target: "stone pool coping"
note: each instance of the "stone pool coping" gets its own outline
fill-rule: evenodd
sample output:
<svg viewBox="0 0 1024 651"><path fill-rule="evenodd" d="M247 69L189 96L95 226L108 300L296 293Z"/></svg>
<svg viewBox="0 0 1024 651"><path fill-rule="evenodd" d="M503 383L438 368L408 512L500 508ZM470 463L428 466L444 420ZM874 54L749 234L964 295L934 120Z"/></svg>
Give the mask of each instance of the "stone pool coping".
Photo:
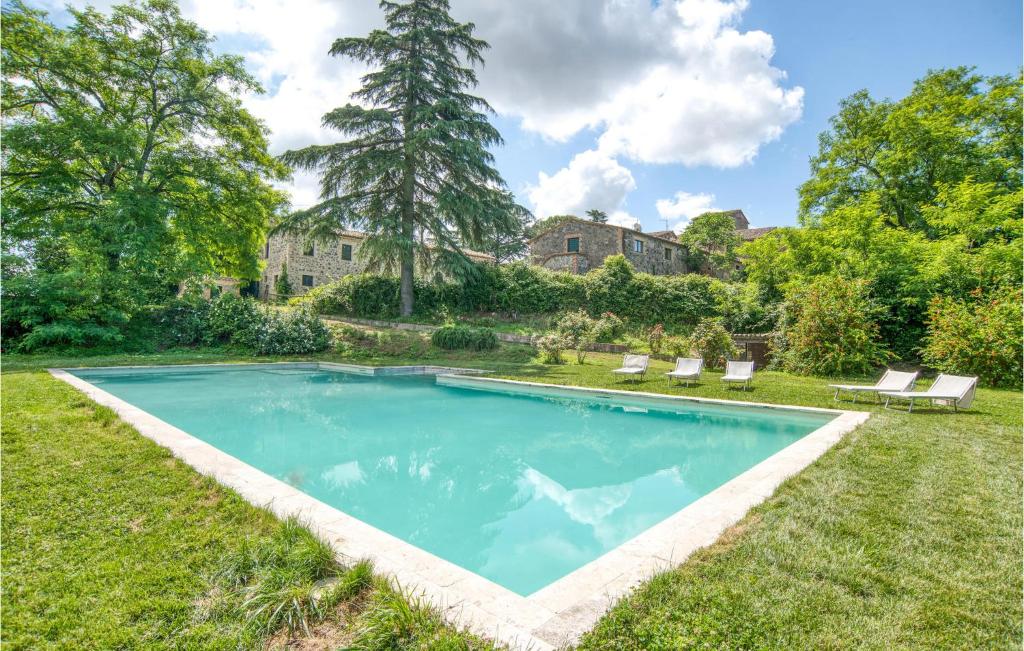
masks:
<svg viewBox="0 0 1024 651"><path fill-rule="evenodd" d="M448 621L514 647L548 651L575 642L618 600L654 574L680 564L695 551L713 543L723 531L739 521L749 509L767 499L784 480L807 467L844 436L870 417L869 412L799 407L603 389L595 389L478 377L488 371L434 366L402 366L378 367L320 362L287 362L279 363L134 366L48 369L52 375L81 391L97 403L113 409L124 421L189 465L234 490L253 505L267 508L280 517L296 516L329 543L346 563L369 558L377 570L439 609ZM790 410L835 415L832 420L630 540L527 597L522 596L376 528L318 500L70 373L75 370L101 374L129 371L154 373L275 368L280 369L322 369L366 375L436 375L439 384L559 397L644 404L657 408L696 403Z"/></svg>

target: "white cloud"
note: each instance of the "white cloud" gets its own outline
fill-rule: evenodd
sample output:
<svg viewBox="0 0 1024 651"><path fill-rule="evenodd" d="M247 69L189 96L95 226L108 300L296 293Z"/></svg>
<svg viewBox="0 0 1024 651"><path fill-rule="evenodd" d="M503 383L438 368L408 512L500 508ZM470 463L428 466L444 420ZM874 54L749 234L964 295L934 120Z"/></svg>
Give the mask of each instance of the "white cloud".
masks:
<svg viewBox="0 0 1024 651"><path fill-rule="evenodd" d="M557 214L573 214L582 216L587 209L598 209L609 213L610 217L621 220L626 218L623 208L626 195L637 187L631 172L615 160L595 150L588 150L576 155L565 168L550 176L542 172L538 175L538 184L527 188L527 195L534 207L534 214L538 219Z"/></svg>
<svg viewBox="0 0 1024 651"><path fill-rule="evenodd" d="M770 65L775 46L771 35L758 30L741 32L735 27L747 6L746 0L677 0L653 4L646 0L522 0L513 3L467 2L456 5L456 13L476 21L479 35L493 45L481 76L481 91L500 112L520 117L524 128L561 141L589 127L599 130L600 149L610 156L624 155L638 162L733 167L751 161L762 144L775 140L802 112L803 88L784 88L785 73Z"/></svg>
<svg viewBox="0 0 1024 651"><path fill-rule="evenodd" d="M672 230L681 231L693 217L709 211L720 210L714 206L716 195L704 193L693 194L683 191L679 191L670 199L657 199L655 206L659 215L662 219L676 222Z"/></svg>

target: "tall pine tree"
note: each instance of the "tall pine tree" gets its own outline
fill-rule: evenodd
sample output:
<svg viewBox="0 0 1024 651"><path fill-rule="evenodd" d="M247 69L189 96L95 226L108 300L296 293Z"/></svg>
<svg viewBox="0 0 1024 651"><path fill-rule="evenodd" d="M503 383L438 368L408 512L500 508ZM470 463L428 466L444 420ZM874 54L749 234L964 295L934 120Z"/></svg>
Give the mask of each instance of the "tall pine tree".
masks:
<svg viewBox="0 0 1024 651"><path fill-rule="evenodd" d="M472 262L462 253L461 246L478 246L500 234L515 230L519 211L495 167L488 147L502 143L499 132L487 121L488 103L466 91L478 82L471 65L483 63L481 53L489 45L473 36L474 26L453 21L447 0L413 0L397 3L386 0L381 2L387 29L374 31L362 38L340 38L331 46L330 55L351 57L376 68L362 78L362 86L353 96L361 105L349 104L325 114L322 123L347 135L348 141L287 152L281 159L294 167L322 172L320 203L290 215L279 229L303 232L313 239L329 239L338 228L355 227L368 233L360 253L372 268L400 271L402 315L413 312L413 274L417 263L458 273L472 269Z"/></svg>

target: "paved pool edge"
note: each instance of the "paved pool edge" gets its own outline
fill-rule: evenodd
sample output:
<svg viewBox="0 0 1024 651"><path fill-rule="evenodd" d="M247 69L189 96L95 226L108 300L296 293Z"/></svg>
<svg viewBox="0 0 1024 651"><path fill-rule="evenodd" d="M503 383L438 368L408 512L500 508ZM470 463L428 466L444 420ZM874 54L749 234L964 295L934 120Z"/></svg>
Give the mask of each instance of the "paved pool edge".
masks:
<svg viewBox="0 0 1024 651"><path fill-rule="evenodd" d="M368 558L378 571L438 608L448 621L516 648L551 649L577 641L616 601L655 573L679 564L695 551L712 543L751 508L765 500L786 479L805 468L849 432L867 420L871 413L584 388L478 377L488 371L434 366L377 367L320 362L286 362L279 363L98 367L74 369L48 369L52 376L73 386L99 404L113 409L123 420L199 472L212 477L258 507L266 507L280 517L296 516L332 545L345 562ZM516 390L537 395L653 401L660 405L706 403L833 414L834 419L620 546L527 597L522 596L354 518L245 463L76 376L70 371L107 372L182 372L202 370L238 370L247 368L322 369L366 375L436 374L439 384L482 389Z"/></svg>

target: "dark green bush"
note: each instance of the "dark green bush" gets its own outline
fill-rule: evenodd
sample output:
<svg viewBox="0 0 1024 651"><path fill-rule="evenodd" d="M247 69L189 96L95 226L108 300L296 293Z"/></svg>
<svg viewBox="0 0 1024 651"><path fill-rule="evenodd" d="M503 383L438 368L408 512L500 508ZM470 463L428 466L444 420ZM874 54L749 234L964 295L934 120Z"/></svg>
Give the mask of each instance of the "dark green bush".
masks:
<svg viewBox="0 0 1024 651"><path fill-rule="evenodd" d="M434 331L431 337L432 344L446 350L471 350L475 351L494 350L498 345L498 341L494 332L488 329L449 324Z"/></svg>
<svg viewBox="0 0 1024 651"><path fill-rule="evenodd" d="M197 295L189 295L170 301L156 316L157 326L169 343L179 345L195 345L202 342L208 327L211 308L211 302Z"/></svg>
<svg viewBox="0 0 1024 651"><path fill-rule="evenodd" d="M262 307L254 299L226 294L209 301L197 296L189 296L172 301L158 314L157 323L168 343L180 345L194 345L202 343L208 345L235 345L263 355L303 354L325 350L330 345L330 332L317 315L308 308L300 308L286 312Z"/></svg>
<svg viewBox="0 0 1024 651"><path fill-rule="evenodd" d="M251 325L260 321L262 317L259 305L256 301L250 298L245 298L232 294L223 294L213 301L201 301L209 306L206 315L207 322L201 340L208 345L235 343L240 333L245 332Z"/></svg>

